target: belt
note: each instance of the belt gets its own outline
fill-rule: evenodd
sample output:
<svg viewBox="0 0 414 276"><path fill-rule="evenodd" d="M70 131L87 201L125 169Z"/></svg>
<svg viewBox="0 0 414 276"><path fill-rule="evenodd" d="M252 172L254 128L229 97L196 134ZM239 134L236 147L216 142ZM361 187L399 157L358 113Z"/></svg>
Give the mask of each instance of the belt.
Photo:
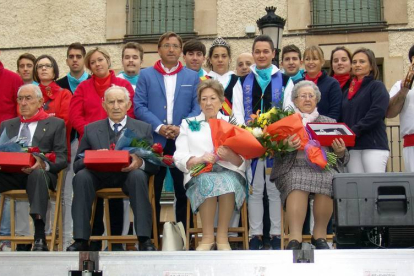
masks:
<svg viewBox="0 0 414 276"><path fill-rule="evenodd" d="M403 147L409 147L414 146L414 134L407 134L409 135L405 135L404 138L404 142Z"/></svg>

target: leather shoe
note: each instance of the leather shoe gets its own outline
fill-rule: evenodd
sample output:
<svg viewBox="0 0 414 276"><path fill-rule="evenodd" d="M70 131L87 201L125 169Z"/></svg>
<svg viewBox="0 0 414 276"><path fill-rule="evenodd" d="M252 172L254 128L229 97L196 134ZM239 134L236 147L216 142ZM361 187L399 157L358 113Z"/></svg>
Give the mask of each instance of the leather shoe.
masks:
<svg viewBox="0 0 414 276"><path fill-rule="evenodd" d="M212 243L205 244L203 243L199 243L199 244L196 249L196 251L209 251L214 249L215 242L214 244L214 242Z"/></svg>
<svg viewBox="0 0 414 276"><path fill-rule="evenodd" d="M32 250L33 251L49 251L45 240L43 239L38 239L36 240L35 240Z"/></svg>
<svg viewBox="0 0 414 276"><path fill-rule="evenodd" d="M327 239L321 238L315 240L313 236L312 235L311 241L312 245L314 245L316 249L330 249L330 248L326 240Z"/></svg>
<svg viewBox="0 0 414 276"><path fill-rule="evenodd" d="M144 242L140 242L139 245L139 251L157 251L156 247L154 245L151 240L152 239L149 239Z"/></svg>
<svg viewBox="0 0 414 276"><path fill-rule="evenodd" d="M302 243L297 240L291 240L286 247L286 250L301 250L302 248Z"/></svg>
<svg viewBox="0 0 414 276"><path fill-rule="evenodd" d="M88 241L84 240L80 241L81 240L77 240L66 249L66 251L89 251L89 248Z"/></svg>
<svg viewBox="0 0 414 276"><path fill-rule="evenodd" d="M217 250L220 251L228 251L232 250L232 249L229 243L219 244L217 242Z"/></svg>
<svg viewBox="0 0 414 276"><path fill-rule="evenodd" d="M91 241L89 247L89 251L101 251L102 249L102 241Z"/></svg>

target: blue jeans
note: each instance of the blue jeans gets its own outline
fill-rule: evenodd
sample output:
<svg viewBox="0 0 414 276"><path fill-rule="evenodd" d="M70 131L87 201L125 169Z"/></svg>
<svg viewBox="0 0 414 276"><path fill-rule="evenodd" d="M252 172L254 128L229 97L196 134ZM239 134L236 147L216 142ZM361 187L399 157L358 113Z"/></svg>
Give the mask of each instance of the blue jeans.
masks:
<svg viewBox="0 0 414 276"><path fill-rule="evenodd" d="M10 231L11 229L10 207L10 201L7 197L4 204L3 213L3 214L1 222L0 232L0 236L8 236L12 233Z"/></svg>

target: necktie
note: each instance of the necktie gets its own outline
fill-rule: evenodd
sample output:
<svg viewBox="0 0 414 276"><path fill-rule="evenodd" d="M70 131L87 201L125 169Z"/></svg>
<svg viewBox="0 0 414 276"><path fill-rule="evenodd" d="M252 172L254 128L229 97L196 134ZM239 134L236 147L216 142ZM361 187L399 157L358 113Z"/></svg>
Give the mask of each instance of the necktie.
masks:
<svg viewBox="0 0 414 276"><path fill-rule="evenodd" d="M122 125L120 123L116 123L112 126L114 127L114 131L115 135L118 135L119 129L118 128Z"/></svg>
<svg viewBox="0 0 414 276"><path fill-rule="evenodd" d="M28 123L23 123L23 126L20 133L20 137L19 137L21 142L26 146L28 146L31 137L30 130L28 127Z"/></svg>

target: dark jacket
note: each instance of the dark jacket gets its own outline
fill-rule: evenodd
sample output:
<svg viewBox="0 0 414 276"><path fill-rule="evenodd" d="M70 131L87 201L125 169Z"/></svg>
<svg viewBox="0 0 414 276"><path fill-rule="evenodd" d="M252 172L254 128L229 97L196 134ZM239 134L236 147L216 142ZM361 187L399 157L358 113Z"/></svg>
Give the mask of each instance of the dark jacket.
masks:
<svg viewBox="0 0 414 276"><path fill-rule="evenodd" d="M262 92L261 88L256 79L254 77L252 93L253 100L252 104L253 110L251 111L255 114L261 107L260 103L262 94ZM263 99L264 99L263 104L264 102L264 109L265 111L269 110L272 106L272 100L271 83L266 87L265 91ZM287 85L290 78L290 77L284 74L282 74L282 86L284 89ZM247 75L240 78L241 83L242 87L245 80ZM283 104L283 98L280 103Z"/></svg>
<svg viewBox="0 0 414 276"><path fill-rule="evenodd" d="M385 86L381 81L376 80L371 76L365 77L359 90L350 101L348 98L348 90L343 94L342 105L342 116L341 121L348 125L356 135L356 141L354 149L358 150L369 149L389 150L385 121L384 121L389 102L389 95Z"/></svg>
<svg viewBox="0 0 414 276"><path fill-rule="evenodd" d="M322 74L318 80L317 85L321 93L321 99L317 105L318 110L319 114L329 117L338 121L340 117L341 113L342 90L337 80L332 77L328 76L325 71L322 71ZM303 78L294 83L295 84L305 79L306 72L303 73Z"/></svg>

